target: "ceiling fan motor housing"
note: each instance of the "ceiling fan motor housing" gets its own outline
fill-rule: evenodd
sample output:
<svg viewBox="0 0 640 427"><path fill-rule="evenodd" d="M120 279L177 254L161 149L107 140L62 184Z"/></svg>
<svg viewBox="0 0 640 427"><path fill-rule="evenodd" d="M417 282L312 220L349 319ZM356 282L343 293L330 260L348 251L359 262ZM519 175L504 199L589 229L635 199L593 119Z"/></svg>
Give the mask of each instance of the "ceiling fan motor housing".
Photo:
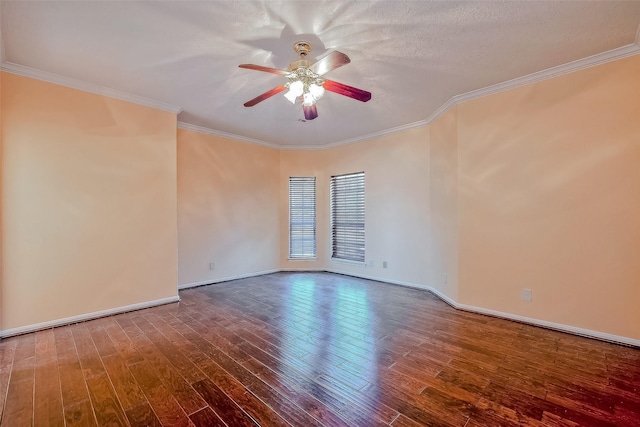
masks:
<svg viewBox="0 0 640 427"><path fill-rule="evenodd" d="M304 58L311 50L312 49L310 43L309 43L305 41L299 41L295 43L294 42L293 48L295 52L299 54L301 58Z"/></svg>

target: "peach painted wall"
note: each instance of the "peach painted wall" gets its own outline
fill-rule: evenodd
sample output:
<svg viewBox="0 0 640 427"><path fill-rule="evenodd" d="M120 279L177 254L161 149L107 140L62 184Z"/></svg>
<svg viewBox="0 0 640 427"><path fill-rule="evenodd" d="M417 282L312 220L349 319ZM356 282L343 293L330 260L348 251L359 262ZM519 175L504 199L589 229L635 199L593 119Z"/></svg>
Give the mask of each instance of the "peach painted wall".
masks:
<svg viewBox="0 0 640 427"><path fill-rule="evenodd" d="M7 330L99 311L176 296L177 247L175 115L121 101L3 72L2 103L3 158L2 187L3 238L2 305L3 328Z"/></svg>
<svg viewBox="0 0 640 427"><path fill-rule="evenodd" d="M327 150L281 150L280 155L280 174L279 178L280 198L279 211L280 233L279 237L280 243L280 268L287 270L326 270L329 250L329 243L326 237L329 232L329 210L328 205L329 195L328 176L326 172ZM316 252L317 256L316 260L289 260L289 177L316 177Z"/></svg>
<svg viewBox="0 0 640 427"><path fill-rule="evenodd" d="M640 340L640 95L640 55L631 57L461 104L458 108L460 255L459 302L471 305ZM533 290L533 302L520 301L521 288Z"/></svg>
<svg viewBox="0 0 640 427"><path fill-rule="evenodd" d="M457 107L455 106L429 125L430 138L429 155L430 164L428 181L430 188L430 254L431 258L428 284L454 301L458 299L458 180Z"/></svg>
<svg viewBox="0 0 640 427"><path fill-rule="evenodd" d="M278 255L280 250L279 235L279 154L278 150L178 128L178 222L179 286L209 283L231 278L279 269ZM210 262L214 262L214 270L210 269Z"/></svg>
<svg viewBox="0 0 640 427"><path fill-rule="evenodd" d="M3 74L4 73L0 72L0 331L4 330L3 329L2 298L2 258L3 260L2 251L2 243L3 239L2 226L2 211L3 213L2 204L2 191L3 186L2 181L3 177L2 166L2 144L3 133L2 124L2 79ZM2 41L0 37L0 50L2 47Z"/></svg>
<svg viewBox="0 0 640 427"><path fill-rule="evenodd" d="M293 269L318 268L336 272L417 285L423 285L427 280L429 258L428 251L429 188L428 131L426 126L393 134L358 143L317 151L283 151L281 159L281 235L280 264L282 268ZM365 229L366 265L330 261L329 198L329 180L332 175L365 171L365 194L366 206ZM318 262L288 261L288 193L287 184L289 176L312 176L317 175L317 240ZM388 268L383 268L383 261L387 261Z"/></svg>

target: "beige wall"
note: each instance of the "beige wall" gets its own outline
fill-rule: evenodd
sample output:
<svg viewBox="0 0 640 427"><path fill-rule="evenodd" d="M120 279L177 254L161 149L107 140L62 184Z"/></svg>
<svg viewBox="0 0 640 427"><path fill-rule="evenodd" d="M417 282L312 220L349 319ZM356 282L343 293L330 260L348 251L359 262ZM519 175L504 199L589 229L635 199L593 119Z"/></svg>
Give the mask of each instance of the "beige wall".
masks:
<svg viewBox="0 0 640 427"><path fill-rule="evenodd" d="M0 133L2 137L2 267L0 292L0 328L7 329L176 295L176 268L180 287L281 269L321 269L426 287L464 305L640 340L640 263L636 262L640 247L640 97L630 96L640 91L640 59L639 55L457 105L430 125L353 144L322 150L281 151L180 129L176 131L175 115L2 72L0 83ZM359 171L366 172L366 265L333 262L329 255L329 176ZM317 261L288 261L288 176L317 176ZM527 304L519 299L522 288L533 289L533 301Z"/></svg>
<svg viewBox="0 0 640 427"><path fill-rule="evenodd" d="M3 260L2 251L2 246L3 236L2 229L3 225L2 216L3 216L2 201L3 184L2 153L3 128L2 127L2 86L3 74L4 73L0 72L0 331L4 330L3 329L2 298L2 287L3 289L2 280L2 264ZM2 41L0 38L0 50L2 47Z"/></svg>
<svg viewBox="0 0 640 427"><path fill-rule="evenodd" d="M431 267L429 271L429 285L454 301L458 301L458 178L457 107L454 107L429 125L430 138L430 174L428 178L430 189L430 211L431 215L430 230L430 247Z"/></svg>
<svg viewBox="0 0 640 427"><path fill-rule="evenodd" d="M461 104L458 108L460 254L459 302L581 328L640 339L640 261L640 108L640 55L631 57ZM521 288L533 290L533 300L530 304L520 300Z"/></svg>
<svg viewBox="0 0 640 427"><path fill-rule="evenodd" d="M178 129L178 222L179 286L201 284L278 269L279 239L278 205L279 195L279 154L278 150L187 130ZM214 262L214 270L210 269L210 262Z"/></svg>
<svg viewBox="0 0 640 427"><path fill-rule="evenodd" d="M3 216L2 325L5 330L176 296L177 244L175 115L117 100L3 72L2 98L3 164L2 210Z"/></svg>
<svg viewBox="0 0 640 427"><path fill-rule="evenodd" d="M283 269L319 268L337 272L417 285L424 285L427 281L429 257L428 251L429 185L428 132L427 127L421 127L363 142L319 151L283 151L281 155L280 194L281 241L280 262ZM329 180L332 175L365 171L365 197L366 207L365 230L366 265L330 261L329 199ZM289 176L317 176L317 248L318 260L314 262L288 260L288 180ZM383 261L387 262L388 267L383 269Z"/></svg>
<svg viewBox="0 0 640 427"><path fill-rule="evenodd" d="M326 270L330 243L326 237L329 232L329 207L328 203L329 193L328 176L326 172L327 150L281 150L280 155L280 164L279 187L280 191L279 212L280 233L279 238L280 245L279 264L280 268L287 270ZM316 260L289 260L289 194L288 179L297 176L316 177Z"/></svg>

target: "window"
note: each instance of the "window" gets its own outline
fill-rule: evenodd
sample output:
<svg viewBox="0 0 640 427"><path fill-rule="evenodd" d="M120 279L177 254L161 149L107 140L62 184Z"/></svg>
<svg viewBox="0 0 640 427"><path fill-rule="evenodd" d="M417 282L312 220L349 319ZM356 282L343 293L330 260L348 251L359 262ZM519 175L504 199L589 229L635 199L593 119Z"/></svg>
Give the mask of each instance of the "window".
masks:
<svg viewBox="0 0 640 427"><path fill-rule="evenodd" d="M332 176L330 185L332 258L336 259L365 262L365 177L364 172L344 175Z"/></svg>
<svg viewBox="0 0 640 427"><path fill-rule="evenodd" d="M316 257L316 177L289 177L289 214L290 236L289 259L307 259Z"/></svg>

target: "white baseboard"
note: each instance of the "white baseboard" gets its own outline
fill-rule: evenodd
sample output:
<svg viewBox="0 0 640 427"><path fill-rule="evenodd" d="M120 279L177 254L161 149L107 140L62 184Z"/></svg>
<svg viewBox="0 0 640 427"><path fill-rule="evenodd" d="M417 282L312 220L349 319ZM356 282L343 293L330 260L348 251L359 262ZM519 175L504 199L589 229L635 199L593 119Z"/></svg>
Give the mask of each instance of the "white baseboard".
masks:
<svg viewBox="0 0 640 427"><path fill-rule="evenodd" d="M308 268L298 269L275 269L258 272L179 285L178 289L184 289L227 281L252 277L279 272L326 272L338 274L429 291L444 302L456 309L510 320L590 338L636 347L640 347L640 340L622 336L561 324L494 310L458 303L454 300L433 287L409 282L394 280L349 272L345 272L334 269ZM21 327L4 330L0 330L0 338L23 334L68 324L80 322L136 310L162 305L180 301L179 296L166 298L109 309Z"/></svg>
<svg viewBox="0 0 640 427"><path fill-rule="evenodd" d="M284 270L278 269L267 270L240 275L233 276L229 276L221 278L210 279L201 281L178 285L178 289L181 290L201 286L235 280L264 275L279 272Z"/></svg>
<svg viewBox="0 0 640 427"><path fill-rule="evenodd" d="M430 288L426 286L414 283L383 278L362 274L358 274L350 272L345 272L335 269L324 269L323 271L331 273L338 274L370 280L386 283L408 287L415 288L423 290L430 290Z"/></svg>
<svg viewBox="0 0 640 427"><path fill-rule="evenodd" d="M453 299L436 289L432 287L426 287L426 291L427 290L442 300L446 303L454 308L459 309L459 306L457 302Z"/></svg>
<svg viewBox="0 0 640 427"><path fill-rule="evenodd" d="M429 291L444 302L456 309L505 319L572 334L614 343L636 347L640 347L640 340L622 336L556 323L499 311L458 303L453 299L433 287L408 282L391 280L382 278L331 269L326 269L327 272L339 274L403 286Z"/></svg>
<svg viewBox="0 0 640 427"><path fill-rule="evenodd" d="M4 338L51 328L59 326L86 321L118 314L157 306L180 301L179 295L176 296L150 301L93 312L35 324L9 329L0 331L0 338Z"/></svg>
<svg viewBox="0 0 640 427"><path fill-rule="evenodd" d="M640 340L622 336L557 323L518 315L480 307L457 303L453 300L434 288L429 287L428 290L443 301L455 308L461 310L501 318L531 325L591 338L636 347L640 347Z"/></svg>

